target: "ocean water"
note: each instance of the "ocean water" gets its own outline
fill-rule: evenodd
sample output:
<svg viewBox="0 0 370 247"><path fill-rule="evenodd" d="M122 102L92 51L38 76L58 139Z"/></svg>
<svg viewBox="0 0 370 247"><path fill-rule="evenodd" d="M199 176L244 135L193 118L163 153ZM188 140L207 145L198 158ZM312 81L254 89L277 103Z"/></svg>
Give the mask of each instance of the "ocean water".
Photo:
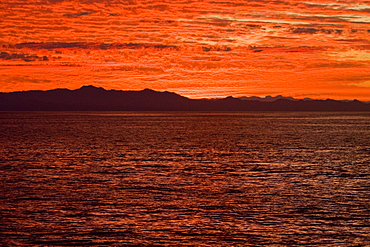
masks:
<svg viewBox="0 0 370 247"><path fill-rule="evenodd" d="M156 112L152 113L122 112L1 112L0 120L0 246L291 246L370 246L370 113L204 113Z"/></svg>

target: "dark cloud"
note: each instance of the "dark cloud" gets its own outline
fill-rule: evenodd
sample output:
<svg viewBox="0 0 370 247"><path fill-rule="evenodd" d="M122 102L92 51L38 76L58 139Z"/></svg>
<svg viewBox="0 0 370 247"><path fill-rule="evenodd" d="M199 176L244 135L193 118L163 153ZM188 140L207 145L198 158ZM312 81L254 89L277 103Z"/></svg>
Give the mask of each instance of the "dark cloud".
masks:
<svg viewBox="0 0 370 247"><path fill-rule="evenodd" d="M233 22L232 21L225 19L215 18L213 18L205 22L206 24L217 25L215 26L220 26L224 27L229 25Z"/></svg>
<svg viewBox="0 0 370 247"><path fill-rule="evenodd" d="M42 56L23 54L13 53L1 52L0 55L0 59L5 60L22 60L26 62L37 61L47 61L50 59L46 56Z"/></svg>
<svg viewBox="0 0 370 247"><path fill-rule="evenodd" d="M176 46L160 45L162 44L158 45L154 45L154 48L161 49L172 48L176 48Z"/></svg>
<svg viewBox="0 0 370 247"><path fill-rule="evenodd" d="M295 28L291 30L293 31L291 32L296 33L301 33L310 34L321 33L330 34L334 33L338 34L342 34L343 30L337 29L328 29L320 28L322 29L316 28Z"/></svg>
<svg viewBox="0 0 370 247"><path fill-rule="evenodd" d="M156 9L162 11L164 11L168 9L170 7L168 5L160 4L158 5L151 6L152 9Z"/></svg>
<svg viewBox="0 0 370 247"><path fill-rule="evenodd" d="M11 48L21 49L25 48L34 49L36 50L39 49L66 49L70 48L85 49L98 49L102 50L113 49L141 49L145 48L164 49L176 49L179 47L170 45L156 44L134 43L125 43L121 44L117 43L110 44L102 43L98 43L76 42L67 43L61 42L49 42L45 43L22 43L8 46Z"/></svg>
<svg viewBox="0 0 370 247"><path fill-rule="evenodd" d="M295 40L298 38L291 37L277 36L266 36L266 38L280 40Z"/></svg>
<svg viewBox="0 0 370 247"><path fill-rule="evenodd" d="M298 15L294 16L294 19L298 20L313 21L325 22L332 23L338 23L349 22L349 21L345 19L338 16L321 16L315 15L309 16L311 15L305 16L296 16Z"/></svg>
<svg viewBox="0 0 370 247"><path fill-rule="evenodd" d="M330 63L316 63L308 65L307 68L353 68L365 66L362 64L357 63L343 62L332 62Z"/></svg>
<svg viewBox="0 0 370 247"><path fill-rule="evenodd" d="M253 24L248 24L243 26L246 28L249 28L253 29L257 28L261 28L261 25Z"/></svg>
<svg viewBox="0 0 370 247"><path fill-rule="evenodd" d="M66 1L64 0L46 0L45 2L49 3L50 4L55 4Z"/></svg>
<svg viewBox="0 0 370 247"><path fill-rule="evenodd" d="M343 42L347 42L352 43L356 42L361 43L370 43L370 41L366 39L337 39L334 41Z"/></svg>
<svg viewBox="0 0 370 247"><path fill-rule="evenodd" d="M222 47L208 46L209 47L203 46L202 49L204 51L229 51L233 50L229 47Z"/></svg>
<svg viewBox="0 0 370 247"><path fill-rule="evenodd" d="M69 18L76 18L82 16L91 14L91 12L79 12L81 13L66 14L62 15Z"/></svg>
<svg viewBox="0 0 370 247"><path fill-rule="evenodd" d="M307 33L312 34L316 33L320 31L319 29L311 28L295 28L297 29L293 29L293 33Z"/></svg>

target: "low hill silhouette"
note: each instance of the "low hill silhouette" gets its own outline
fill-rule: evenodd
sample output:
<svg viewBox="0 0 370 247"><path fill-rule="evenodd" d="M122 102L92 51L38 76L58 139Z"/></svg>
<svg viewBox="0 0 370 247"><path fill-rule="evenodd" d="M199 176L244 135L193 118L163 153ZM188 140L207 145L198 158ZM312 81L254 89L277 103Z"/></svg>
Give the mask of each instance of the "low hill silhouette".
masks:
<svg viewBox="0 0 370 247"><path fill-rule="evenodd" d="M332 100L293 100L281 97L273 101L245 100L234 98L230 96L222 99L190 99L172 92L158 92L150 89L146 89L141 91L130 91L106 90L102 88L91 86L84 86L76 90L62 89L57 89L46 91L28 91L5 93L0 93L0 111L370 111L370 104L362 102L356 100L347 102Z"/></svg>

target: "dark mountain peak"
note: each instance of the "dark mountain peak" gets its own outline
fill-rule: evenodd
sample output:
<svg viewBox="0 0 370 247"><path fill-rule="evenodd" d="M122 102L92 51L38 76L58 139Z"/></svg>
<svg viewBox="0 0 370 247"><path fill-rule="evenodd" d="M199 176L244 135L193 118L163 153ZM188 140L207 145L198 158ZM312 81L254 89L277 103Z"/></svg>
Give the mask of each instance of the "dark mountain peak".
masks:
<svg viewBox="0 0 370 247"><path fill-rule="evenodd" d="M142 92L158 92L156 91L148 88L144 88L146 89L142 90Z"/></svg>
<svg viewBox="0 0 370 247"><path fill-rule="evenodd" d="M272 102L280 99L284 99L292 101L297 101L299 100L292 97L285 97L281 95L273 96L268 95L263 98L256 96L247 97L245 96L239 97L238 99L251 101L253 100L263 102Z"/></svg>
<svg viewBox="0 0 370 247"><path fill-rule="evenodd" d="M99 91L103 90L106 91L104 88L100 87L96 87L92 85L85 85L80 88L76 90L86 91L99 90Z"/></svg>
<svg viewBox="0 0 370 247"><path fill-rule="evenodd" d="M224 100L237 100L239 99L232 97L234 96L226 96L228 97L224 98Z"/></svg>

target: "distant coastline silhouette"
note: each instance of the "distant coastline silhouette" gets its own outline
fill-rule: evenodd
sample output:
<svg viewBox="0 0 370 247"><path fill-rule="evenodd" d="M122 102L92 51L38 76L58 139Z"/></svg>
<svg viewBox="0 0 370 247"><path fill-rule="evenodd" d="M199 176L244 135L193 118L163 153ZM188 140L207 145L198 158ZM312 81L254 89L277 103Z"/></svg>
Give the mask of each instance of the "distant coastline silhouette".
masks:
<svg viewBox="0 0 370 247"><path fill-rule="evenodd" d="M217 99L190 99L172 92L160 92L149 89L145 89L141 91L131 91L109 90L89 85L75 90L63 89L57 89L45 91L28 91L5 93L0 93L0 111L370 111L370 104L356 100L351 101L323 100L302 99L300 100L282 96L270 97L263 99L256 97L248 97L235 98L230 96L225 98Z"/></svg>

